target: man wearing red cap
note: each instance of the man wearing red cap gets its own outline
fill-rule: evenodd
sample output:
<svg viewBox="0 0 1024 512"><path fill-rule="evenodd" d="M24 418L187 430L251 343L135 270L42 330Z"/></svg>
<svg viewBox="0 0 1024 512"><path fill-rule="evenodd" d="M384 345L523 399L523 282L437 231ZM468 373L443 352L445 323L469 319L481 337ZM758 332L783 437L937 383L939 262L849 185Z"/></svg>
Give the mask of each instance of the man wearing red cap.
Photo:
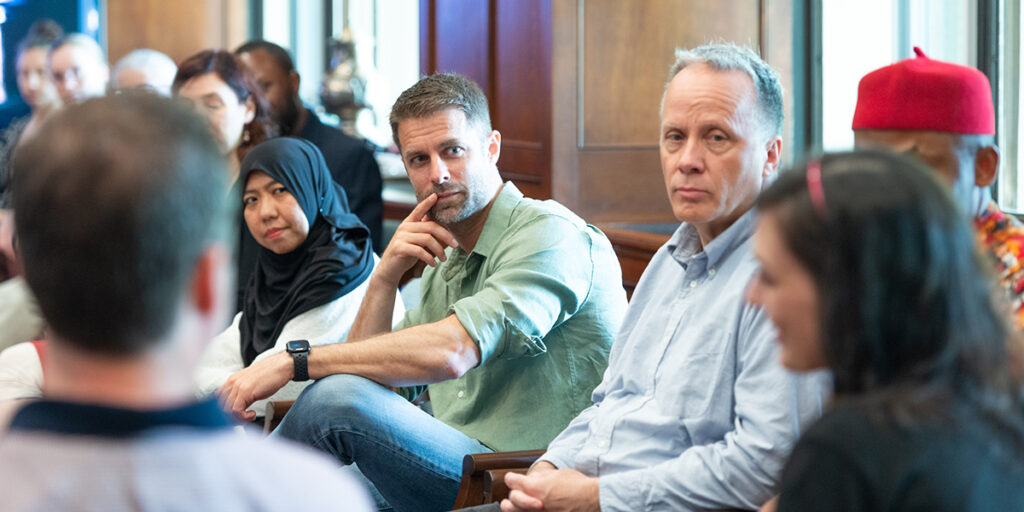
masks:
<svg viewBox="0 0 1024 512"><path fill-rule="evenodd" d="M1024 228L1014 217L1002 213L991 197L990 187L996 179L999 155L994 139L995 119L990 84L985 75L975 68L929 59L920 48L914 47L917 56L871 72L860 80L857 104L852 126L857 147L883 147L914 155L935 169L941 179L951 186L954 197L974 221L980 247L991 256L1000 282L1010 295L1018 329L1024 329Z"/></svg>

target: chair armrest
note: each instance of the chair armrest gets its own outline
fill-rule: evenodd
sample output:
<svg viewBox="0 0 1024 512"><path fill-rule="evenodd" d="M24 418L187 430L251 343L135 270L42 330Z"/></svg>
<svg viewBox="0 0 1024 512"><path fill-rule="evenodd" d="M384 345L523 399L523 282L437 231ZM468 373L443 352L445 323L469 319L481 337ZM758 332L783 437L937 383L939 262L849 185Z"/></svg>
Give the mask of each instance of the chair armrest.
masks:
<svg viewBox="0 0 1024 512"><path fill-rule="evenodd" d="M285 415L294 403L294 399L286 401L270 401L266 405L263 429L264 433L268 434L274 430L279 424Z"/></svg>
<svg viewBox="0 0 1024 512"><path fill-rule="evenodd" d="M462 478L458 495L453 508L462 508L494 502L507 496L508 490L504 485L504 474L510 471L525 472L533 462L543 454L546 450L524 450L518 451L471 454L464 456Z"/></svg>
<svg viewBox="0 0 1024 512"><path fill-rule="evenodd" d="M499 502L503 499L507 498L510 491L505 482L504 478L507 473L518 473L525 474L529 468L517 468L515 469L497 469L484 471L484 503L492 503Z"/></svg>

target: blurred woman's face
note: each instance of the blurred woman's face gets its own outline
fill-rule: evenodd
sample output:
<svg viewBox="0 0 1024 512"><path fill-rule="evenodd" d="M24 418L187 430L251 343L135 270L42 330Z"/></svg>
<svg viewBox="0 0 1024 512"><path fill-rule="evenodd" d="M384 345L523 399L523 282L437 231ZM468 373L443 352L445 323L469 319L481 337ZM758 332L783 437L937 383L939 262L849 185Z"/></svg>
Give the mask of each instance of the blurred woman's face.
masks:
<svg viewBox="0 0 1024 512"><path fill-rule="evenodd" d="M27 49L19 55L16 63L17 77L17 83L21 97L33 110L41 103L55 100L57 96L56 90L47 70L47 47L35 47Z"/></svg>
<svg viewBox="0 0 1024 512"><path fill-rule="evenodd" d="M253 120L255 113L255 107L252 100L241 101L229 85L215 73L208 73L191 79L181 86L177 95L190 101L199 113L206 117L215 136L226 154L232 153L239 145L245 125Z"/></svg>
<svg viewBox="0 0 1024 512"><path fill-rule="evenodd" d="M820 298L812 275L796 258L786 243L778 221L777 215L769 211L761 214L753 243L755 255L761 266L760 271L750 285L747 295L747 301L763 308L777 328L781 362L786 368L795 371L808 371L824 367L827 363L822 349L820 315Z"/></svg>
<svg viewBox="0 0 1024 512"><path fill-rule="evenodd" d="M294 251L305 241L309 233L310 227L307 217L293 195L281 184L262 171L253 171L249 176L245 185L243 195L243 215L251 234L260 245L278 254L284 254Z"/></svg>

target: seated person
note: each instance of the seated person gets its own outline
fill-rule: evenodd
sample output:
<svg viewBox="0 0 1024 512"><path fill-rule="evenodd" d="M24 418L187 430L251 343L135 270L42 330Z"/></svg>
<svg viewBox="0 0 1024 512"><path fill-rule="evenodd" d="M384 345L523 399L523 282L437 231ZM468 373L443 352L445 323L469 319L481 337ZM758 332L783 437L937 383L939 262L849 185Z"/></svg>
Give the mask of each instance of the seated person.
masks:
<svg viewBox="0 0 1024 512"><path fill-rule="evenodd" d="M19 141L32 135L49 115L59 109L61 102L47 66L47 57L51 44L63 35L63 29L53 20L44 18L33 23L27 34L18 44L15 62L18 92L21 99L30 110L29 115L15 119L4 129L0 131L0 209L5 208L5 189L7 185L10 160Z"/></svg>
<svg viewBox="0 0 1024 512"><path fill-rule="evenodd" d="M606 236L558 203L525 198L512 182L503 183L497 167L501 135L491 127L486 98L478 86L461 75L439 74L424 78L401 95L391 111L393 133L420 203L399 227L370 279L369 287L346 343L318 346L300 355L274 354L231 376L219 393L236 414L243 414L252 402L269 396L292 380L319 379L304 390L274 434L325 449L345 464L354 463L381 495L378 507L393 506L396 510L450 509L458 491L463 458L467 453L542 448L585 406L607 363L607 354L626 304L618 261ZM395 326L392 321L393 305L401 278L422 272L421 302ZM412 388L399 395L387 387L428 385L433 416L412 404Z"/></svg>
<svg viewBox="0 0 1024 512"><path fill-rule="evenodd" d="M662 101L660 139L662 171L673 212L682 223L668 242L657 251L640 279L612 351L608 370L593 395L593 405L574 418L526 475L510 474L505 479L511 491L501 510L543 510L666 511L756 508L775 492L784 461L804 424L819 416L824 388L820 375L798 378L787 373L777 361L776 332L763 311L744 302L744 291L758 269L750 247L756 216L752 205L779 165L783 119L782 92L777 72L749 49L719 44L678 51Z"/></svg>
<svg viewBox="0 0 1024 512"><path fill-rule="evenodd" d="M1004 321L993 306L991 284L974 251L974 235L948 193L922 164L890 153L862 152L828 156L781 176L759 199L760 218L754 248L763 267L749 294L751 301L764 307L778 327L782 364L796 372L825 368L832 370L835 398L831 409L799 440L784 470L778 511L830 510L835 511L889 510L970 511L1020 510L1024 501L1024 407L1009 372Z"/></svg>
<svg viewBox="0 0 1024 512"><path fill-rule="evenodd" d="M949 189L958 205L973 224L981 250L996 274L1006 299L1007 317L1011 319L1016 332L1011 340L1011 356L1016 374L1024 377L1024 226L1015 216L1002 212L993 199L992 190L999 170L999 151L995 141L996 118L989 79L980 71L970 67L928 58L921 49L915 47L916 56L876 70L864 76L859 83L857 105L852 124L856 148L880 148L911 154L930 166L935 174Z"/></svg>
<svg viewBox="0 0 1024 512"><path fill-rule="evenodd" d="M383 250L382 215L383 209L381 172L372 150L366 141L351 136L334 127L322 123L316 113L304 105L299 95L300 77L287 50L272 42L261 40L252 40L241 45L234 51L252 72L269 100L271 114L283 135L297 136L310 141L318 147L323 154L333 179L344 188L348 196L351 211L358 216L370 230L375 252L379 253Z"/></svg>
<svg viewBox="0 0 1024 512"><path fill-rule="evenodd" d="M318 149L306 140L287 137L268 140L252 149L242 162L240 199L246 224L260 248L256 269L247 284L244 306L230 327L214 339L204 355L197 372L197 382L203 395L215 392L232 373L283 350L290 340L306 340L311 346L345 340L367 289L375 261L367 228L349 211L344 190L333 182ZM309 382L291 382L271 396L269 400L292 400ZM401 301L397 300L392 322L400 321L404 311ZM261 415L263 409L259 401L250 408Z"/></svg>
<svg viewBox="0 0 1024 512"><path fill-rule="evenodd" d="M60 112L16 154L13 201L28 285L35 291L48 327L46 399L20 404L0 440L0 471L3 475L2 509L12 511L47 510L329 510L341 503L353 510L367 511L368 499L357 483L315 453L294 445L234 435L232 423L214 400L194 401L192 372L208 340L220 329L231 304L231 262L224 162L202 119L169 100L150 95L91 99Z"/></svg>
<svg viewBox="0 0 1024 512"><path fill-rule="evenodd" d="M70 33L62 36L51 45L47 59L49 72L64 105L68 105L105 94L109 75L109 67L103 50L97 41L88 35L80 33Z"/></svg>

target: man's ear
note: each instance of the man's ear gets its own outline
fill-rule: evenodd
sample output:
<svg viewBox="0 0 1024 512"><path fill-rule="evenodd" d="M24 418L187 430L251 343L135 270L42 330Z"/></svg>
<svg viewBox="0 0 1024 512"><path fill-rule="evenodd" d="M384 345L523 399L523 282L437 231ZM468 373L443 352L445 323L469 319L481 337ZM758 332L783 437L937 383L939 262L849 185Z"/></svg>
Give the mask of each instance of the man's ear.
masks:
<svg viewBox="0 0 1024 512"><path fill-rule="evenodd" d="M230 287L231 275L229 271L230 266L230 251L223 243L215 243L208 246L201 254L195 264L189 290L189 297L196 311L204 316L219 315L226 309L226 302L231 294L229 293Z"/></svg>
<svg viewBox="0 0 1024 512"><path fill-rule="evenodd" d="M778 136L773 136L766 145L766 160L762 172L762 177L767 179L776 173L781 161L782 138Z"/></svg>
<svg viewBox="0 0 1024 512"><path fill-rule="evenodd" d="M289 72L289 81L292 89L297 97L299 94L301 80L300 75L295 71L293 70Z"/></svg>
<svg viewBox="0 0 1024 512"><path fill-rule="evenodd" d="M496 130L492 130L487 136L485 149L490 163L495 166L500 156L501 134Z"/></svg>
<svg viewBox="0 0 1024 512"><path fill-rule="evenodd" d="M996 179L998 170L999 156L998 148L993 145L987 145L982 147L976 152L974 161L975 173L975 184L977 187L984 188L992 185Z"/></svg>

